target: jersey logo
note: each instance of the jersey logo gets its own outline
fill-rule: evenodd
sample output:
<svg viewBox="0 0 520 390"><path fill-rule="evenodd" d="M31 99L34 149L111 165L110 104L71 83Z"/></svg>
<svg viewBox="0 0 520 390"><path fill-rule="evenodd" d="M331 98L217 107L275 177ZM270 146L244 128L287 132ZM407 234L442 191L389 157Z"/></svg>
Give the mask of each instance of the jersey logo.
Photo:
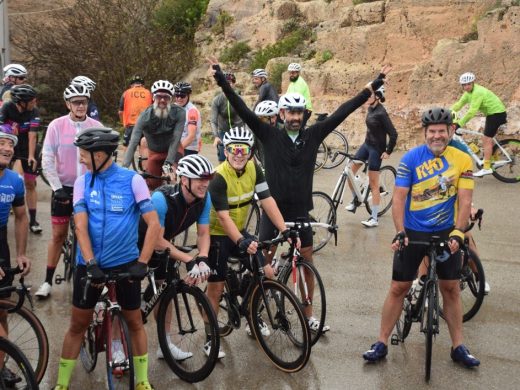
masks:
<svg viewBox="0 0 520 390"><path fill-rule="evenodd" d="M441 158L436 158L426 161L416 168L416 173L419 180L423 179L434 174L435 172L439 172L440 171L444 168L444 164Z"/></svg>

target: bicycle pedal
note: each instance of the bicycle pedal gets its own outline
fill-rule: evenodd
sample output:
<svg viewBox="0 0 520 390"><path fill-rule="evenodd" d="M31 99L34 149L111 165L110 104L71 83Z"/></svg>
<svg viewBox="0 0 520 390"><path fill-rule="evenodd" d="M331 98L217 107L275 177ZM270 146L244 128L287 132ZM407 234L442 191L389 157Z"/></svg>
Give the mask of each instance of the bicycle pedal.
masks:
<svg viewBox="0 0 520 390"><path fill-rule="evenodd" d="M397 334L392 334L391 339L391 344L394 345L398 345L400 342L399 338Z"/></svg>

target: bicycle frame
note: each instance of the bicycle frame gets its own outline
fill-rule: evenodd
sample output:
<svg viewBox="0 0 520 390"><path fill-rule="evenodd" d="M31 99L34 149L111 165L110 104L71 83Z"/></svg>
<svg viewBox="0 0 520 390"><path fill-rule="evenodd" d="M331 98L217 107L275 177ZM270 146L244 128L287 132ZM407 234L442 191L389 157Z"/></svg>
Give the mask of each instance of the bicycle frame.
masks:
<svg viewBox="0 0 520 390"><path fill-rule="evenodd" d="M482 167L484 163L484 159L479 157L468 145L461 135L461 134L465 134L479 137L483 137L483 133L463 128L459 128L453 136L453 139L462 143L467 146L468 151L475 162L478 168ZM493 168L498 168L512 162L512 160L509 154L500 144L496 137L492 137L493 141L495 145L499 148L507 160L503 160L493 161L492 164Z"/></svg>
<svg viewBox="0 0 520 390"><path fill-rule="evenodd" d="M332 199L335 210L337 211L339 204L342 204L344 196L346 184L347 182L351 184L357 199L360 204L364 202L368 194L369 187L368 176L366 176L368 166L364 161L360 161L363 166L361 170L365 175L364 179L361 183L357 183L354 179L355 175L352 169L352 165L353 159L351 155L347 155L345 166L336 184L333 194Z"/></svg>

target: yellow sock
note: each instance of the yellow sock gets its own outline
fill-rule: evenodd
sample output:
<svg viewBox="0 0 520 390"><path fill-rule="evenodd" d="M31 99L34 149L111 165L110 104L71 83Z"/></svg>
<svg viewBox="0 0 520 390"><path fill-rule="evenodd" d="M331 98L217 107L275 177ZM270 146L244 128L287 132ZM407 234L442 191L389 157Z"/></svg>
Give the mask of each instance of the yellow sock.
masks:
<svg viewBox="0 0 520 390"><path fill-rule="evenodd" d="M75 359L68 359L60 358L57 385L60 385L66 388L68 388L71 377L77 360Z"/></svg>
<svg viewBox="0 0 520 390"><path fill-rule="evenodd" d="M483 167L485 169L491 169L491 161L489 160L484 160Z"/></svg>
<svg viewBox="0 0 520 390"><path fill-rule="evenodd" d="M134 369L136 381L136 383L141 383L143 382L148 383L148 354L144 354L146 355L139 356L135 356L133 357L134 365Z"/></svg>

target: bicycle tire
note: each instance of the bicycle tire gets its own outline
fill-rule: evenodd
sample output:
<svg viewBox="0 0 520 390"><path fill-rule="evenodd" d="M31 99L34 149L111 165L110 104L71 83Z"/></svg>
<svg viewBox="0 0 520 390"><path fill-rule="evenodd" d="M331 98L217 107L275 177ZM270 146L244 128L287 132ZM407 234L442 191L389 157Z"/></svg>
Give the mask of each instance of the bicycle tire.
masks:
<svg viewBox="0 0 520 390"><path fill-rule="evenodd" d="M50 187L50 184L43 171L42 164L42 157L43 141L37 143L35 149L35 154L37 161L36 171L38 176L40 176L40 177L44 183Z"/></svg>
<svg viewBox="0 0 520 390"><path fill-rule="evenodd" d="M253 199L253 201L249 210L248 215L246 221L245 228L247 232L255 236L258 236L260 224L260 210L257 202Z"/></svg>
<svg viewBox="0 0 520 390"><path fill-rule="evenodd" d="M291 261L287 261L286 265L280 274L281 279L278 280L286 285L295 295L299 300L305 312L305 308L309 304L304 291L307 287L307 283L302 282L306 279L302 276L306 273L313 274L314 288L314 292L308 295L312 295L312 308L313 316L319 320L320 324L318 329L314 330L310 330L311 345L315 345L323 333L323 328L325 324L326 316L326 295L324 285L317 269L313 264L305 260L300 256L296 264L296 268L298 276L296 282L296 288L294 284ZM316 290L316 284L318 287Z"/></svg>
<svg viewBox="0 0 520 390"><path fill-rule="evenodd" d="M83 366L86 372L88 373L92 372L95 368L97 361L97 357L96 338L95 334L97 325L95 320L93 320L86 331L81 345L80 352L80 359Z"/></svg>
<svg viewBox="0 0 520 390"><path fill-rule="evenodd" d="M113 390L126 389L133 390L135 385L135 377L131 338L126 320L118 309L113 309L108 311L109 319L105 318L105 321L110 320L112 325L107 332L106 327L104 334L106 350L106 359L107 381L109 390ZM117 330L115 334L119 334L125 357L125 361L119 365L113 360L112 345L112 331L115 326Z"/></svg>
<svg viewBox="0 0 520 390"><path fill-rule="evenodd" d="M327 162L328 152L327 146L324 141L322 141L318 148L318 150L316 156L314 172L316 172L320 170L325 164Z"/></svg>
<svg viewBox="0 0 520 390"><path fill-rule="evenodd" d="M505 139L498 142L508 153L512 161L499 167L494 167L494 162L506 159L500 148L494 143L491 159L493 170L493 176L499 180L506 183L515 183L520 182L520 140L512 139Z"/></svg>
<svg viewBox="0 0 520 390"><path fill-rule="evenodd" d="M400 342L404 342L410 332L412 324L411 315L411 305L410 301L407 295L403 302L403 309L401 312L400 318L397 321L395 326L397 335Z"/></svg>
<svg viewBox="0 0 520 390"><path fill-rule="evenodd" d="M319 191L312 191L313 210L309 212L311 222L322 222L331 225L336 225L336 211L332 199L326 193ZM326 229L317 227L313 229L313 252L316 252L324 248L334 234Z"/></svg>
<svg viewBox="0 0 520 390"><path fill-rule="evenodd" d="M4 357L3 367L7 369L20 378L20 381L14 384L6 383L4 381L3 376L0 376L0 388L3 389L9 388L22 389L38 389L38 381L30 363L19 347L7 339L0 337L0 350L5 354Z"/></svg>
<svg viewBox="0 0 520 390"><path fill-rule="evenodd" d="M49 344L47 335L44 327L36 315L30 310L23 305L15 312L8 312L7 320L9 332L8 339L12 342L17 345L27 358L33 369L38 383L42 380L47 368L49 357ZM17 304L9 300L0 300L0 309L12 310Z"/></svg>
<svg viewBox="0 0 520 390"><path fill-rule="evenodd" d="M327 158L323 167L325 169L332 169L340 165L345 161L346 157L345 155L338 154L333 162L332 159L336 152L340 151L344 153L348 153L348 142L345 136L340 132L334 129L325 139L324 141L327 146Z"/></svg>
<svg viewBox="0 0 520 390"><path fill-rule="evenodd" d="M170 289L161 300L158 313L157 324L159 343L165 359L171 370L181 379L190 383L200 382L209 376L213 370L218 359L220 344L217 322L214 312L205 294L198 287L183 285ZM170 350L168 340L183 351L192 353L192 356L182 361L175 360ZM208 335L211 343L210 356L205 355L204 347L206 341ZM171 321L166 320L171 313ZM174 313L169 309L174 307ZM166 326L169 321L170 327Z"/></svg>
<svg viewBox="0 0 520 390"><path fill-rule="evenodd" d="M383 215L391 208L392 204L392 199L394 191L395 186L396 172L395 168L388 166L383 166L380 170L379 184L380 190L381 199L380 204L380 208L378 213L378 217ZM365 202L366 209L369 214L373 213L372 212L371 203L371 191L368 187L368 196Z"/></svg>
<svg viewBox="0 0 520 390"><path fill-rule="evenodd" d="M425 359L425 380L428 382L431 376L432 351L433 345L433 337L435 333L435 308L437 300L435 293L435 286L432 282L427 286L427 290L425 292L424 298L428 305L426 308L423 304L423 310L427 312L422 314L426 316L426 323L424 327L424 331L426 340Z"/></svg>
<svg viewBox="0 0 520 390"><path fill-rule="evenodd" d="M304 368L309 359L311 351L309 328L298 299L294 295L284 284L274 280L265 279L254 287L249 303L251 326L254 335L260 347L277 368L286 372L296 372ZM259 318L270 328L271 334L267 337L261 333ZM267 313L271 312L271 318Z"/></svg>

